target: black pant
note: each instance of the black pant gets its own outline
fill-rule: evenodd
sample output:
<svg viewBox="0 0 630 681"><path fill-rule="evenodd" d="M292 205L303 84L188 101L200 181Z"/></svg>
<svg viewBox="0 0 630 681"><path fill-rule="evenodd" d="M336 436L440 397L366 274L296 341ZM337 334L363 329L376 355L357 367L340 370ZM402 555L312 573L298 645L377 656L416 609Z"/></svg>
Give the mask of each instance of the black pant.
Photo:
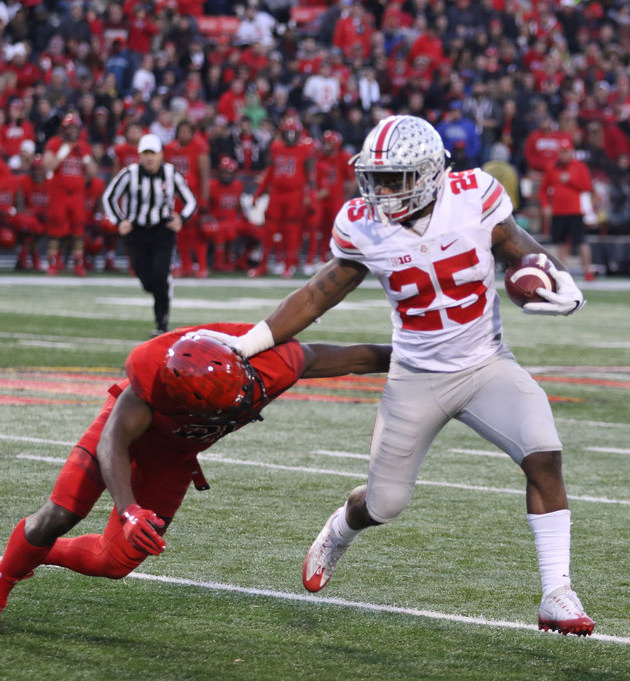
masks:
<svg viewBox="0 0 630 681"><path fill-rule="evenodd" d="M170 270L176 241L176 235L171 229L161 226L147 228L135 227L127 236L126 241L132 266L142 285L144 290L152 294L154 299L154 313L157 330L162 331L168 330L171 290Z"/></svg>

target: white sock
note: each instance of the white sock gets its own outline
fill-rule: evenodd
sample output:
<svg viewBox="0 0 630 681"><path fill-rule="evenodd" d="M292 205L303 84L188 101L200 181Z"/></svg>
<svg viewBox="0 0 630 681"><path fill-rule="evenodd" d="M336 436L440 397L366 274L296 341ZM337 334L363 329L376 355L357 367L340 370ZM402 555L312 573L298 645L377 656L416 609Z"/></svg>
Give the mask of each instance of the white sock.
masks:
<svg viewBox="0 0 630 681"><path fill-rule="evenodd" d="M571 582L569 570L570 562L570 533L571 515L570 510L565 509L545 514L527 514L527 519L534 535L537 554L542 583L543 598L552 591L561 586L570 587Z"/></svg>
<svg viewBox="0 0 630 681"><path fill-rule="evenodd" d="M348 524L346 518L346 513L347 501L346 504L337 511L332 522L332 530L344 544L348 545L353 542L362 530L353 530Z"/></svg>

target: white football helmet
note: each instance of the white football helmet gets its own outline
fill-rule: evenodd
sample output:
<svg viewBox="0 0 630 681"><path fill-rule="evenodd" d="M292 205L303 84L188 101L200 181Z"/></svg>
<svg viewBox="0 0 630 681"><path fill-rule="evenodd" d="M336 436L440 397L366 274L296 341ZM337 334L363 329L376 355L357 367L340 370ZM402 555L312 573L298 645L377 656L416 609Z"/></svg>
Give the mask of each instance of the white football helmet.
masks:
<svg viewBox="0 0 630 681"><path fill-rule="evenodd" d="M431 124L421 118L408 115L394 115L381 120L365 139L361 152L352 159L361 193L366 202L383 222L400 222L425 207L434 200L446 174L448 155L439 134ZM385 180L383 173L392 173L391 182ZM391 191L383 193L384 186Z"/></svg>

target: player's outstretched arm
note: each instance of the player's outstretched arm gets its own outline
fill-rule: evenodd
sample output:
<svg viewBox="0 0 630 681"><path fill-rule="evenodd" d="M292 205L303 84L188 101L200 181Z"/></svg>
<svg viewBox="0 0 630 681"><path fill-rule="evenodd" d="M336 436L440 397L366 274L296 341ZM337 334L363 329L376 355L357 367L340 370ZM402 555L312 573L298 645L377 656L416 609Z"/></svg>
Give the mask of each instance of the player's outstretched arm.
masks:
<svg viewBox="0 0 630 681"><path fill-rule="evenodd" d="M362 344L346 346L315 343L311 344L302 344L304 355L304 369L301 378L315 378L339 376L349 374L383 373L388 371L392 349L390 345Z"/></svg>
<svg viewBox="0 0 630 681"><path fill-rule="evenodd" d="M245 358L249 357L288 340L307 327L328 310L340 302L363 281L368 271L364 265L347 260L334 258L302 287L285 298L272 314L230 345Z"/></svg>

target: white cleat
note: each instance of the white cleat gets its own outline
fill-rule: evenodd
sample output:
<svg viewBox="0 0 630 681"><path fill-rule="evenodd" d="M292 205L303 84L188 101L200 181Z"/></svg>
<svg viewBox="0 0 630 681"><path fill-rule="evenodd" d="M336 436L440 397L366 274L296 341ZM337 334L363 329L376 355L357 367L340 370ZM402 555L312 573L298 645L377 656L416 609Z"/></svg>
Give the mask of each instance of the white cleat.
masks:
<svg viewBox="0 0 630 681"><path fill-rule="evenodd" d="M539 629L556 631L564 635L571 633L580 636L587 636L593 633L595 623L586 613L576 593L567 586L561 586L550 593L542 600L539 610Z"/></svg>
<svg viewBox="0 0 630 681"><path fill-rule="evenodd" d="M339 560L345 552L349 544L341 542L332 529L333 519L340 513L345 512L345 507L341 506L330 517L311 546L304 560L302 575L304 587L311 592L318 592L327 584L331 577Z"/></svg>

